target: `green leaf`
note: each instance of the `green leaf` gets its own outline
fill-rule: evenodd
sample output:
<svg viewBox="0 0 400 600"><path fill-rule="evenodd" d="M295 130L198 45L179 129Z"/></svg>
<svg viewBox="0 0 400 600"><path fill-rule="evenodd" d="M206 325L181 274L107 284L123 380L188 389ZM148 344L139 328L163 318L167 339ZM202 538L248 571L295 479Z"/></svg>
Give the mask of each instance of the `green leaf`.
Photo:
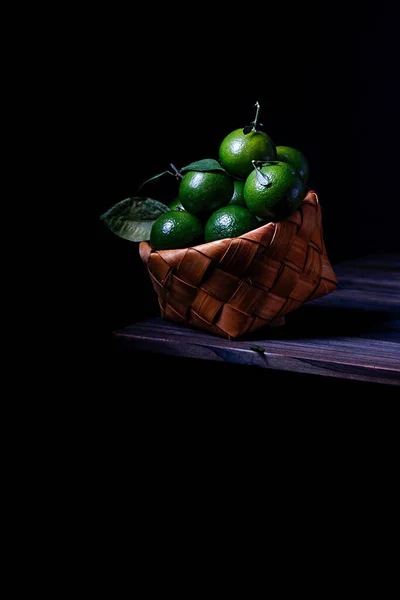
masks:
<svg viewBox="0 0 400 600"><path fill-rule="evenodd" d="M165 171L158 174L157 174L150 178L145 181L139 186L138 191L145 185L150 182L156 180L161 177L167 174L172 175L174 174L169 171Z"/></svg>
<svg viewBox="0 0 400 600"><path fill-rule="evenodd" d="M149 241L152 225L159 216L170 211L169 207L156 200L149 198L134 197L124 199L113 206L100 217L112 232L124 239L135 242Z"/></svg>
<svg viewBox="0 0 400 600"><path fill-rule="evenodd" d="M226 173L222 166L214 159L204 159L202 160L196 161L182 168L180 172L197 171L203 172L212 171L218 171Z"/></svg>
<svg viewBox="0 0 400 600"><path fill-rule="evenodd" d="M256 170L256 176L259 183L265 187L267 187L271 184L271 180L266 175L262 173L257 169Z"/></svg>

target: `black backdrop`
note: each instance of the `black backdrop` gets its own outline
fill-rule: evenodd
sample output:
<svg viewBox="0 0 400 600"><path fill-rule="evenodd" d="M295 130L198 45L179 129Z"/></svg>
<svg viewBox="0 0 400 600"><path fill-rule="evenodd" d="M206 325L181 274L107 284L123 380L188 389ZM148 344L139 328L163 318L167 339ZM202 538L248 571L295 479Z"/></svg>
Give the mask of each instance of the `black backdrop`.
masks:
<svg viewBox="0 0 400 600"><path fill-rule="evenodd" d="M136 193L139 184L172 162L179 167L197 159L217 156L219 143L228 132L246 124L253 118L255 100L262 105L264 129L276 143L293 146L303 151L310 163L310 186L318 192L322 208L325 238L329 256L334 262L372 252L387 253L398 251L398 206L397 163L398 133L396 85L397 73L397 46L395 21L383 2L371 7L364 5L362 12L349 15L349 7L340 2L319 8L256 6L234 13L232 7L218 17L210 8L181 9L169 7L137 14L124 26L104 28L91 52L86 83L92 92L86 116L93 157L94 218L96 225L96 303L97 329L102 341L107 340L112 329L158 313L156 298L138 254L138 245L116 238L98 220L98 216L116 202ZM161 192L155 188L154 197Z"/></svg>

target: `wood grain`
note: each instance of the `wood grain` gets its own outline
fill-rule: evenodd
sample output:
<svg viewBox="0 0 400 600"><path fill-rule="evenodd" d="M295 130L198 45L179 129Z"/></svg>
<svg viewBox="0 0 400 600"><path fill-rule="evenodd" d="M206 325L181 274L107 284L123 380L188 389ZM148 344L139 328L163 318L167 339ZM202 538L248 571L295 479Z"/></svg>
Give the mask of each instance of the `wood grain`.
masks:
<svg viewBox="0 0 400 600"><path fill-rule="evenodd" d="M395 385L400 385L400 256L373 256L334 265L339 284L333 293L305 304L293 313L286 316L286 324L282 327L260 330L240 340L229 340L195 329L165 321L159 317L131 325L114 333L123 348L142 352L148 352L257 366L262 368L320 375Z"/></svg>

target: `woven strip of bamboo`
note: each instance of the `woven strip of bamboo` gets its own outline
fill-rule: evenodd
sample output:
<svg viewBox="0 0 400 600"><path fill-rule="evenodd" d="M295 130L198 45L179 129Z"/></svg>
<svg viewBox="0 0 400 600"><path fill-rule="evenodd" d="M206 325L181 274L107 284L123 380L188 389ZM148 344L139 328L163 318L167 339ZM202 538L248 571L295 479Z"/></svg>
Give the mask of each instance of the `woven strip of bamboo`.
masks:
<svg viewBox="0 0 400 600"><path fill-rule="evenodd" d="M154 288L157 294L162 317L166 319L204 330L223 337L236 338L265 326L278 324L284 315L300 307L302 303L332 292L338 283L327 254L323 238L321 208L316 193L310 190L297 211L284 221L267 224L236 238L225 239L183 249L155 251L147 242L142 242L139 248L142 259L146 265Z"/></svg>

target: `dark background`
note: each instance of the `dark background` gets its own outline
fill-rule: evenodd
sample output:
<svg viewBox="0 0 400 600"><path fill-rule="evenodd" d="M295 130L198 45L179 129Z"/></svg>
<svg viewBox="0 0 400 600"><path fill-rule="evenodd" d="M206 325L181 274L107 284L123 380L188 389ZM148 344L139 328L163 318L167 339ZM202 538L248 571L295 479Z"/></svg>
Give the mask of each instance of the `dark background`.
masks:
<svg viewBox="0 0 400 600"><path fill-rule="evenodd" d="M170 161L181 167L197 158L216 157L221 140L230 131L247 124L253 119L255 101L261 102L263 128L277 144L297 147L307 156L310 166L309 186L317 191L322 206L324 232L328 253L333 263L370 253L392 253L398 251L398 151L397 40L396 21L384 2L363 6L362 12L349 15L350 7L341 2L320 7L262 5L216 15L213 9L204 7L152 9L152 14L144 9L127 23L102 29L89 61L86 82L94 99L87 107L87 124L91 145L94 218L96 235L95 269L97 280L95 307L98 348L108 348L111 330L158 313L157 299L138 254L138 245L119 239L98 221L98 216L115 203L136 193L138 187L145 179L165 169ZM174 182L171 177L169 195L174 198ZM153 197L160 197L161 191L155 187Z"/></svg>
<svg viewBox="0 0 400 600"><path fill-rule="evenodd" d="M115 203L135 193L141 182L173 161L178 167L200 158L216 156L219 143L228 132L251 121L256 99L262 104L264 126L276 143L295 146L304 152L311 166L310 182L320 197L327 250L333 263L368 253L398 251L398 87L398 23L384 2L363 5L358 13L350 2L325 3L321 6L264 3L240 5L236 13L231 2L218 17L215 4L138 8L138 4L112 22L108 13L98 18L99 7L86 31L96 32L83 67L82 102L87 98L85 113L87 169L90 182L88 193L93 219L95 288L89 313L94 319L93 353L96 374L89 378L87 398L93 398L89 418L83 429L85 440L91 432L89 459L85 463L85 479L93 482L93 469L98 464L99 491L93 506L104 496L118 500L115 512L108 505L103 513L118 518L121 498L132 498L130 485L151 511L149 522L165 521L165 491L176 498L175 471L181 483L218 464L219 448L223 447L224 467L232 461L236 447L247 456L247 433L268 445L267 463L274 466L289 448L284 473L294 464L303 480L307 469L317 486L315 507L338 489L347 466L350 481L359 486L360 469L366 473L365 493L353 510L348 508L350 482L331 513L336 513L341 502L347 514L358 515L375 488L385 501L384 512L371 505L370 514L386 515L391 491L384 488L382 472L389 483L393 478L389 467L396 435L387 435L388 425L399 422L382 401L382 388L351 381L340 387L339 380L295 377L228 365L177 363L168 357L136 357L111 363L111 330L159 313L156 297L138 253L138 246L115 237L99 221L98 216ZM250 444L253 456L245 466L267 452ZM201 387L186 383L182 371L198 382L201 368ZM85 394L74 417L80 423ZM245 387L245 395L239 393L241 380ZM211 462L203 467L209 449ZM321 492L321 477L328 479ZM97 535L105 535L96 522Z"/></svg>

